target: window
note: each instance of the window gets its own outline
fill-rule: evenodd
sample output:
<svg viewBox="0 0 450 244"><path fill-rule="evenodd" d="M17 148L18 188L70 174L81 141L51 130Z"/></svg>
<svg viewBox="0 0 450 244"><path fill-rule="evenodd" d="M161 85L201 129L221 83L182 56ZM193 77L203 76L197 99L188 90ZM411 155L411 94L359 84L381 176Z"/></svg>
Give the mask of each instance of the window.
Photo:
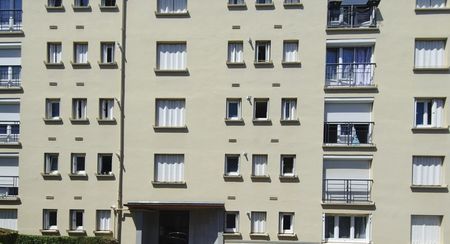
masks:
<svg viewBox="0 0 450 244"><path fill-rule="evenodd" d="M256 0L256 4L272 4L272 0Z"/></svg>
<svg viewBox="0 0 450 244"><path fill-rule="evenodd" d="M294 213L280 213L279 216L279 233L282 234L293 234L294 232Z"/></svg>
<svg viewBox="0 0 450 244"><path fill-rule="evenodd" d="M112 169L112 161L113 155L111 154L98 154L98 174L101 175L111 175L113 174Z"/></svg>
<svg viewBox="0 0 450 244"><path fill-rule="evenodd" d="M74 43L74 63L77 64L87 64L88 62L88 44L86 43Z"/></svg>
<svg viewBox="0 0 450 244"><path fill-rule="evenodd" d="M85 154L72 154L72 164L71 173L75 175L84 175L86 174L85 167Z"/></svg>
<svg viewBox="0 0 450 244"><path fill-rule="evenodd" d="M184 181L184 155L180 154L155 154L155 182L162 182L183 183Z"/></svg>
<svg viewBox="0 0 450 244"><path fill-rule="evenodd" d="M251 212L251 234L265 234L266 232L266 212Z"/></svg>
<svg viewBox="0 0 450 244"><path fill-rule="evenodd" d="M162 70L187 70L187 62L186 43L158 43L157 46L158 55L157 64L157 69Z"/></svg>
<svg viewBox="0 0 450 244"><path fill-rule="evenodd" d="M86 110L87 103L87 99L73 99L73 105L72 103L73 108L72 113L72 119L77 120L85 120L87 119Z"/></svg>
<svg viewBox="0 0 450 244"><path fill-rule="evenodd" d="M115 7L116 5L116 0L102 0L101 5L101 6L106 7Z"/></svg>
<svg viewBox="0 0 450 244"><path fill-rule="evenodd" d="M187 13L187 0L158 0L158 12L161 13Z"/></svg>
<svg viewBox="0 0 450 244"><path fill-rule="evenodd" d="M413 156L413 180L412 184L415 186L439 186L443 185L442 175L443 157L425 156Z"/></svg>
<svg viewBox="0 0 450 244"><path fill-rule="evenodd" d="M185 127L185 99L156 99L156 126L161 127Z"/></svg>
<svg viewBox="0 0 450 244"><path fill-rule="evenodd" d="M230 5L241 5L245 4L245 0L229 0L228 3Z"/></svg>
<svg viewBox="0 0 450 244"><path fill-rule="evenodd" d="M60 43L48 43L47 48L48 53L47 62L51 64L57 64L62 63L61 55L62 51L62 44Z"/></svg>
<svg viewBox="0 0 450 244"><path fill-rule="evenodd" d="M267 166L268 156L266 155L253 155L252 159L253 163L253 170L252 175L255 176L268 176L267 173Z"/></svg>
<svg viewBox="0 0 450 244"><path fill-rule="evenodd" d="M254 120L269 120L268 107L269 109L269 100L267 99L255 99L254 102Z"/></svg>
<svg viewBox="0 0 450 244"><path fill-rule="evenodd" d="M85 7L89 6L89 0L75 0L74 2L74 6L77 7Z"/></svg>
<svg viewBox="0 0 450 244"><path fill-rule="evenodd" d="M444 99L416 99L415 114L416 114L415 119L415 127L443 127L444 113Z"/></svg>
<svg viewBox="0 0 450 244"><path fill-rule="evenodd" d="M43 230L56 230L58 229L57 224L57 210L51 209L44 209L43 212Z"/></svg>
<svg viewBox="0 0 450 244"><path fill-rule="evenodd" d="M282 99L282 117L281 115L282 120L296 120L297 118L296 111L297 103L297 99L293 98L284 98L286 99Z"/></svg>
<svg viewBox="0 0 450 244"><path fill-rule="evenodd" d="M242 63L244 62L243 57L243 42L229 42L228 45L228 63Z"/></svg>
<svg viewBox="0 0 450 244"><path fill-rule="evenodd" d="M417 4L416 7L419 8L445 8L447 3L446 4L446 0L417 0Z"/></svg>
<svg viewBox="0 0 450 244"><path fill-rule="evenodd" d="M1 209L0 212L0 228L13 230L17 230L17 209Z"/></svg>
<svg viewBox="0 0 450 244"><path fill-rule="evenodd" d="M111 224L110 226L111 218L111 211L109 210L97 210L96 216L97 218L96 230L99 231L111 231Z"/></svg>
<svg viewBox="0 0 450 244"><path fill-rule="evenodd" d="M83 231L84 229L83 224L84 210L70 210L70 230L73 231Z"/></svg>
<svg viewBox="0 0 450 244"><path fill-rule="evenodd" d="M282 155L281 158L281 176L292 177L296 176L295 175L295 155Z"/></svg>
<svg viewBox="0 0 450 244"><path fill-rule="evenodd" d="M228 233L238 233L239 231L239 224L238 226L239 220L239 212L226 212L225 215L225 232Z"/></svg>
<svg viewBox="0 0 450 244"><path fill-rule="evenodd" d="M100 99L99 116L100 119L103 120L111 120L115 119L113 117L114 99Z"/></svg>
<svg viewBox="0 0 450 244"><path fill-rule="evenodd" d="M227 108L226 114L227 112L226 119L229 120L241 120L241 99L227 99L227 105L226 110Z"/></svg>
<svg viewBox="0 0 450 244"><path fill-rule="evenodd" d="M373 49L372 45L367 47L342 47L338 48L332 47L327 48L326 55L326 85L331 86L369 86L373 84L373 80L375 65L373 62Z"/></svg>
<svg viewBox="0 0 450 244"><path fill-rule="evenodd" d="M446 60L445 48L446 42L445 40L416 40L415 47L415 68L443 68L447 65Z"/></svg>
<svg viewBox="0 0 450 244"><path fill-rule="evenodd" d="M325 215L324 220L324 236L325 242L334 241L348 241L352 240L357 241L369 241L370 220L369 216L343 216Z"/></svg>
<svg viewBox="0 0 450 244"><path fill-rule="evenodd" d="M46 99L46 119L52 119L56 120L60 119L60 99Z"/></svg>
<svg viewBox="0 0 450 244"><path fill-rule="evenodd" d="M411 218L411 244L438 244L443 243L441 239L441 228L442 216L425 216L413 215Z"/></svg>
<svg viewBox="0 0 450 244"><path fill-rule="evenodd" d="M48 0L48 6L51 7L62 7L62 0Z"/></svg>
<svg viewBox="0 0 450 244"><path fill-rule="evenodd" d="M226 155L225 160L225 175L228 176L238 176L239 174L239 155Z"/></svg>
<svg viewBox="0 0 450 244"><path fill-rule="evenodd" d="M288 63L295 63L299 61L298 54L298 41L284 41L283 46L283 62Z"/></svg>
<svg viewBox="0 0 450 244"><path fill-rule="evenodd" d="M9 88L10 87L20 87L21 81L21 65L22 61L21 57L22 55L21 48L18 43L4 43L4 46L0 46L0 60L1 64L0 69L0 86ZM6 25L10 22L12 23L11 17L13 11L20 11L16 10L11 11L7 10L3 11L1 10L2 4L5 1L0 1L0 31L2 31L2 26ZM7 23L3 23L6 21Z"/></svg>
<svg viewBox="0 0 450 244"><path fill-rule="evenodd" d="M256 41L255 44L256 48L255 49L255 62L258 63L270 63L271 61L271 57L270 53L271 49L271 42L269 41ZM265 1L262 2L265 3Z"/></svg>
<svg viewBox="0 0 450 244"><path fill-rule="evenodd" d="M59 154L55 153L46 153L45 156L45 174L58 174L58 160Z"/></svg>
<svg viewBox="0 0 450 244"><path fill-rule="evenodd" d="M108 43L104 42L106 43L101 43L101 63L104 64L111 64L115 63L115 43L113 42Z"/></svg>
<svg viewBox="0 0 450 244"><path fill-rule="evenodd" d="M300 2L300 0L284 0L284 3L287 4L299 4Z"/></svg>

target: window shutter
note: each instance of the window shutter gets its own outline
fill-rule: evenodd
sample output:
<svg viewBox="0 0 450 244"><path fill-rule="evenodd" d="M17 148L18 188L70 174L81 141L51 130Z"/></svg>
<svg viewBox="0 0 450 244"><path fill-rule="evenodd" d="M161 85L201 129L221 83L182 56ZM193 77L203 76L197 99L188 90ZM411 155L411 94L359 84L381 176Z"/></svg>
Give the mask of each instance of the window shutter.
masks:
<svg viewBox="0 0 450 244"><path fill-rule="evenodd" d="M413 185L441 185L442 183L441 177L442 171L441 173L442 167L442 157L418 156L414 156L413 159Z"/></svg>

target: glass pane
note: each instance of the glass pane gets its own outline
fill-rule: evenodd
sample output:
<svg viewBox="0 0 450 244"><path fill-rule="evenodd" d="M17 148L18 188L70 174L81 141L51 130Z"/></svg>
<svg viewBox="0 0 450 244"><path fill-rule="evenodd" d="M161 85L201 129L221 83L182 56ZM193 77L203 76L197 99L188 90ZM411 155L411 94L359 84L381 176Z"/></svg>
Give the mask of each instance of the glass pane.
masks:
<svg viewBox="0 0 450 244"><path fill-rule="evenodd" d="M325 238L333 238L335 237L334 233L335 221L335 216L326 216L325 219Z"/></svg>
<svg viewBox="0 0 450 244"><path fill-rule="evenodd" d="M425 103L423 102L417 102L416 105L416 125L423 125L424 123L423 118L425 107Z"/></svg>
<svg viewBox="0 0 450 244"><path fill-rule="evenodd" d="M366 237L366 231L367 221L367 217L355 217L355 238L358 239L365 239Z"/></svg>
<svg viewBox="0 0 450 244"><path fill-rule="evenodd" d="M350 231L351 217L339 217L339 238L350 238Z"/></svg>
<svg viewBox="0 0 450 244"><path fill-rule="evenodd" d="M291 174L293 173L294 163L294 158L292 157L284 157L283 160L283 174Z"/></svg>
<svg viewBox="0 0 450 244"><path fill-rule="evenodd" d="M237 173L238 171L238 158L236 157L228 157L227 160L227 165L226 169L228 174L231 173Z"/></svg>
<svg viewBox="0 0 450 244"><path fill-rule="evenodd" d="M236 228L236 215L234 214L227 214L226 217L226 229L232 229Z"/></svg>
<svg viewBox="0 0 450 244"><path fill-rule="evenodd" d="M238 103L236 102L229 102L228 109L228 117L231 118L237 118L238 116Z"/></svg>
<svg viewBox="0 0 450 244"><path fill-rule="evenodd" d="M283 227L282 225L283 230L290 230L291 226L292 218L291 220L292 216L290 215L284 215L283 218Z"/></svg>
<svg viewBox="0 0 450 244"><path fill-rule="evenodd" d="M255 118L267 118L267 102L255 102L255 107L256 105L255 112Z"/></svg>

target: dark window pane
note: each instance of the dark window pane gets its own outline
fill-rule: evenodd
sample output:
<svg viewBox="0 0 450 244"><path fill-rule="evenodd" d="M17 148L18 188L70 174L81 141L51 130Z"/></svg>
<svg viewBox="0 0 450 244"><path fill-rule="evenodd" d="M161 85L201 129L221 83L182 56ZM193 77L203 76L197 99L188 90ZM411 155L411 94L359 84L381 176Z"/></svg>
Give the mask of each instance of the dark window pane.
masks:
<svg viewBox="0 0 450 244"><path fill-rule="evenodd" d="M52 117L59 117L60 107L60 106L59 102L55 102L51 104L52 114L51 113Z"/></svg>
<svg viewBox="0 0 450 244"><path fill-rule="evenodd" d="M417 102L416 107L416 125L423 125L424 121L423 122L424 107L426 105L422 102Z"/></svg>
<svg viewBox="0 0 450 244"><path fill-rule="evenodd" d="M226 228L228 229L232 229L236 228L236 215L234 214L226 214Z"/></svg>
<svg viewBox="0 0 450 244"><path fill-rule="evenodd" d="M19 125L11 125L11 134L20 134L20 129Z"/></svg>
<svg viewBox="0 0 450 244"><path fill-rule="evenodd" d="M52 226L56 226L57 224L57 212L52 211L50 212L49 213L49 225Z"/></svg>
<svg viewBox="0 0 450 244"><path fill-rule="evenodd" d="M293 173L294 163L294 158L292 157L284 157L283 160L283 174L292 173Z"/></svg>
<svg viewBox="0 0 450 244"><path fill-rule="evenodd" d="M333 238L335 237L334 233L335 221L335 217L333 216L326 216L325 219L325 238Z"/></svg>
<svg viewBox="0 0 450 244"><path fill-rule="evenodd" d="M238 172L238 161L239 161L237 157L228 157L227 160L227 165L226 170L227 168L227 173L233 173Z"/></svg>
<svg viewBox="0 0 450 244"><path fill-rule="evenodd" d="M85 169L85 158L83 157L77 157L77 171L84 171Z"/></svg>
<svg viewBox="0 0 450 244"><path fill-rule="evenodd" d="M350 238L350 231L351 217L341 217L343 216L339 217L339 238Z"/></svg>
<svg viewBox="0 0 450 244"><path fill-rule="evenodd" d="M261 44L257 46L258 55L257 57L257 61L262 62L266 61L266 46Z"/></svg>
<svg viewBox="0 0 450 244"><path fill-rule="evenodd" d="M234 102L230 102L228 108L228 116L229 118L238 117L238 103Z"/></svg>
<svg viewBox="0 0 450 244"><path fill-rule="evenodd" d="M267 102L255 102L255 107L256 105L255 112L255 118L259 119L260 118L267 118Z"/></svg>
<svg viewBox="0 0 450 244"><path fill-rule="evenodd" d="M283 218L283 230L289 230L291 225L292 219L291 220L292 216L288 215L284 215Z"/></svg>
<svg viewBox="0 0 450 244"><path fill-rule="evenodd" d="M83 226L83 212L79 211L81 212L76 212L76 219L75 223L76 221L76 226Z"/></svg>
<svg viewBox="0 0 450 244"><path fill-rule="evenodd" d="M367 218L365 217L355 217L355 238L360 239L364 239L366 238L366 234Z"/></svg>
<svg viewBox="0 0 450 244"><path fill-rule="evenodd" d="M104 174L108 173L112 171L112 156L110 155L103 155L101 159L101 163L102 163L101 167L101 171L100 173Z"/></svg>

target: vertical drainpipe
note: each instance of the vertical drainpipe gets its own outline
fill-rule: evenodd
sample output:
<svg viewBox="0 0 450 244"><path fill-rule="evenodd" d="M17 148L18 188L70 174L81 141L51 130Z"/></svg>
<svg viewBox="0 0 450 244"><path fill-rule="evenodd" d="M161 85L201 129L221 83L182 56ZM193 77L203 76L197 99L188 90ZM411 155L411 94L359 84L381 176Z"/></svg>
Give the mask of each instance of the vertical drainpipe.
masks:
<svg viewBox="0 0 450 244"><path fill-rule="evenodd" d="M120 117L120 148L119 165L119 169L118 196L117 222L117 239L119 244L123 243L122 242L122 233L123 211L123 183L124 161L124 154L125 120L125 81L126 75L125 71L126 61L126 40L127 0L122 0L122 16L121 39L121 48L122 53L121 58L121 72L120 105L121 110Z"/></svg>

